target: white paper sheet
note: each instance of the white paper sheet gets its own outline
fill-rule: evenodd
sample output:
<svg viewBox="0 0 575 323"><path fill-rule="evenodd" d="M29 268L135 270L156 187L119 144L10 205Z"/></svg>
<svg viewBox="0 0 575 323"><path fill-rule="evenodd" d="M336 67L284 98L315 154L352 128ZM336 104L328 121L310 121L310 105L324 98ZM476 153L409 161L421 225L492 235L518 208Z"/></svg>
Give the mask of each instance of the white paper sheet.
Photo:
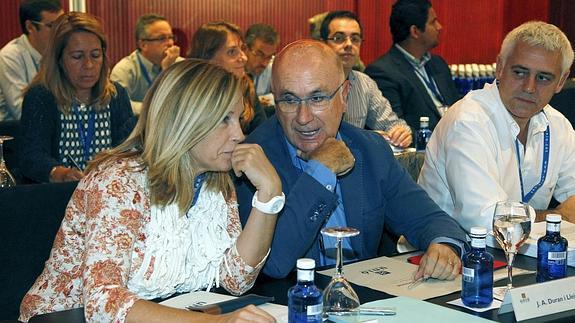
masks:
<svg viewBox="0 0 575 323"><path fill-rule="evenodd" d="M234 296L220 294L202 291L195 292L184 294L172 298L162 302L160 304L176 308L181 308L183 309L191 305L196 305L198 306L211 304L235 298ZM257 306L261 309L267 312L275 318L278 323L283 322L288 322L288 310L286 306L269 303Z"/></svg>
<svg viewBox="0 0 575 323"><path fill-rule="evenodd" d="M386 257L380 257L343 266L344 276L351 282L358 285L364 286L393 295L400 296L406 296L418 299L423 300L452 293L461 290L461 276L456 277L453 281L445 281L434 279L430 279L409 290L408 286L412 281L412 277L419 266ZM334 269L318 272L323 275L332 276Z"/></svg>

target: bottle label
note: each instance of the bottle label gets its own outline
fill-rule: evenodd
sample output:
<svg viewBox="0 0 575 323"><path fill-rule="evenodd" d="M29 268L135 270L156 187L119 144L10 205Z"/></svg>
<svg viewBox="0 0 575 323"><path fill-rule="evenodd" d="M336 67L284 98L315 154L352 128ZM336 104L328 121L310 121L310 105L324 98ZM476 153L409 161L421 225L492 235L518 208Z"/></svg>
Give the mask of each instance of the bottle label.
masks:
<svg viewBox="0 0 575 323"><path fill-rule="evenodd" d="M547 231L554 232L560 232L560 222L557 223L547 222L546 229Z"/></svg>
<svg viewBox="0 0 575 323"><path fill-rule="evenodd" d="M310 270L298 269L297 272L297 280L300 281L313 281L314 279L314 270Z"/></svg>
<svg viewBox="0 0 575 323"><path fill-rule="evenodd" d="M485 248L486 246L486 242L485 238L472 238L471 242L471 246L474 248Z"/></svg>
<svg viewBox="0 0 575 323"><path fill-rule="evenodd" d="M563 262L566 258L566 252L564 251L562 252L548 252L548 260L551 261L559 261L563 260Z"/></svg>
<svg viewBox="0 0 575 323"><path fill-rule="evenodd" d="M463 267L463 281L471 283L474 281L475 274L475 270L473 268Z"/></svg>
<svg viewBox="0 0 575 323"><path fill-rule="evenodd" d="M321 314L323 310L323 304L321 301L319 304L313 305L308 305L307 308L307 315L309 316L313 316Z"/></svg>

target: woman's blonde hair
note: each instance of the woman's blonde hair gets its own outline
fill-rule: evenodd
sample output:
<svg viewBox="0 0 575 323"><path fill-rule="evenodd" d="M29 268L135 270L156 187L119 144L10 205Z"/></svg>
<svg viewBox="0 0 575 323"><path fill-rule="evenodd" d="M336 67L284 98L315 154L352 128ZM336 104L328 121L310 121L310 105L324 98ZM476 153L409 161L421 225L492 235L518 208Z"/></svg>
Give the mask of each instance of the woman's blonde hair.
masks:
<svg viewBox="0 0 575 323"><path fill-rule="evenodd" d="M50 39L38 73L32 82L30 86L39 84L47 88L54 96L58 105L58 108L62 113L67 114L71 111L72 104L76 96L74 88L67 76L63 64L63 52L72 34L78 32L86 32L91 33L97 36L101 42L103 62L98 81L92 89L91 98L96 110L100 110L107 106L112 97L116 95L116 89L108 77L109 71L109 62L106 53L107 45L107 41L100 22L97 18L88 14L80 12L71 12L62 15L56 20L52 29Z"/></svg>
<svg viewBox="0 0 575 323"><path fill-rule="evenodd" d="M88 168L87 173L106 160L137 157L142 168L147 168L151 200L152 204L160 206L176 203L183 215L190 208L194 197L193 182L198 174L198 166L191 153L192 149L220 124L229 111L232 104L241 99L241 91L240 80L222 68L205 60L190 59L174 64L160 75L146 94L138 122L133 131L125 142L113 149L102 153L95 158ZM227 200L233 190L232 183L228 172L208 172L206 180L208 189L222 192Z"/></svg>

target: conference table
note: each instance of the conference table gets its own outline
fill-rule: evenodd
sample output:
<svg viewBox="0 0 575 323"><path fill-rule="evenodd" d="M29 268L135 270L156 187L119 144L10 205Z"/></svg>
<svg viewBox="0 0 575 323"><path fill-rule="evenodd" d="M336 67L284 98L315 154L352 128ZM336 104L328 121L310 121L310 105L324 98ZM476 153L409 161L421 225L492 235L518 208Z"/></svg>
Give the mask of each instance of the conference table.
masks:
<svg viewBox="0 0 575 323"><path fill-rule="evenodd" d="M255 285L248 293L256 294L274 297L274 303L283 305L287 305L287 290L296 283L296 277L295 272L283 279L273 279L261 274ZM485 318L491 320L501 322L516 322L515 317L513 312L498 315L497 310L490 310L479 313L460 307L448 304L448 302L459 298L459 292L455 292L450 294L426 300L429 302L449 308ZM84 322L83 308L41 315L30 320L31 323L74 322ZM370 288L351 284L358 295L362 304L368 302L395 297L393 296ZM571 322L575 321L575 309L572 310L524 322ZM535 270L536 266L536 259L526 256L520 255L515 258L514 268L521 268L529 270ZM514 277L513 282L515 286L523 286L535 283L535 274L528 274ZM320 274L315 274L315 281L317 286L323 289L328 285L331 278ZM488 248L490 252L494 255L495 259L504 261L505 257L502 251L497 249ZM575 268L568 267L568 276L575 276ZM506 279L496 282L495 286L503 286L507 283ZM397 256L403 259L407 258L410 254L404 254ZM226 293L223 289L219 288L216 292Z"/></svg>

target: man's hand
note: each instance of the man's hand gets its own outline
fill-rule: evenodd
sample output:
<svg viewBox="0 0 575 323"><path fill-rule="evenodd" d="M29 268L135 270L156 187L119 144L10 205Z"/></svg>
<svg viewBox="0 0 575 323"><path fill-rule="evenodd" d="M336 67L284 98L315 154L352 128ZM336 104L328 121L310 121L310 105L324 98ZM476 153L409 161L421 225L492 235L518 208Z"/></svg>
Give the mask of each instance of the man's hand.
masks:
<svg viewBox="0 0 575 323"><path fill-rule="evenodd" d="M168 47L165 51L165 55L161 62L161 67L163 71L173 64L180 55L180 49L178 46L174 45L170 47Z"/></svg>
<svg viewBox="0 0 575 323"><path fill-rule="evenodd" d="M387 132L387 138L393 145L401 148L405 148L409 146L412 142L412 133L410 128L406 126L400 125L396 125Z"/></svg>
<svg viewBox="0 0 575 323"><path fill-rule="evenodd" d="M68 182L73 181L77 181L83 178L84 174L80 171L74 168L69 168L62 166L57 166L51 171L49 181L55 183Z"/></svg>
<svg viewBox="0 0 575 323"><path fill-rule="evenodd" d="M422 258L418 269L414 276L414 280L421 278L434 278L444 280L452 280L459 274L461 265L460 259L458 255L450 246L438 243L432 243Z"/></svg>
<svg viewBox="0 0 575 323"><path fill-rule="evenodd" d="M561 214L563 220L565 220L572 223L575 223L575 196L571 196L562 203L556 208L557 213ZM554 212L549 212L552 213Z"/></svg>
<svg viewBox="0 0 575 323"><path fill-rule="evenodd" d="M328 168L335 174L338 176L344 175L352 169L355 163L355 159L349 149L343 141L339 141L334 138L327 138L322 145L315 150L309 153L298 151L298 156L305 160L315 160L321 163Z"/></svg>
<svg viewBox="0 0 575 323"><path fill-rule="evenodd" d="M232 154L232 167L235 174L239 177L244 173L258 191L258 199L265 203L275 196L281 195L282 191L282 183L275 169L260 146L256 144L238 144Z"/></svg>

